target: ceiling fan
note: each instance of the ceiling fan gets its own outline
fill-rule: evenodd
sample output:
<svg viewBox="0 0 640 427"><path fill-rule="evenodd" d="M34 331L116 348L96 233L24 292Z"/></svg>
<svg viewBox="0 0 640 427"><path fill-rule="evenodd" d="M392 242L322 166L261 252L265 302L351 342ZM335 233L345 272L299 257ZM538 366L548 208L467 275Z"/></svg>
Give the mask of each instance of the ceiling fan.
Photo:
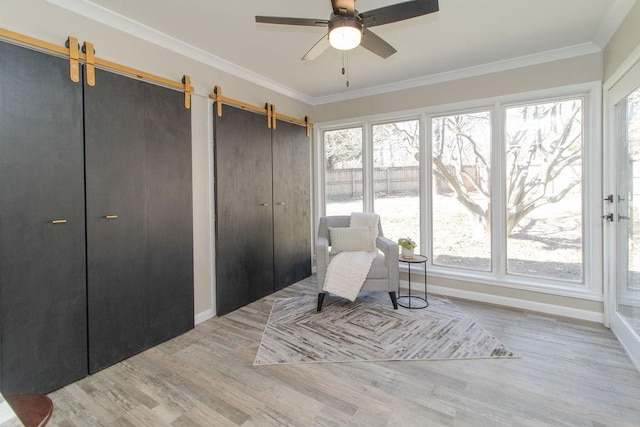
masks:
<svg viewBox="0 0 640 427"><path fill-rule="evenodd" d="M285 17L255 16L256 23L327 27L328 32L303 56L302 60L314 60L330 46L340 50L349 50L361 45L382 58L386 58L395 53L396 49L372 32L368 28L404 20L435 12L439 10L438 0L418 0L408 1L360 13L355 8L355 0L331 0L332 10L329 20Z"/></svg>

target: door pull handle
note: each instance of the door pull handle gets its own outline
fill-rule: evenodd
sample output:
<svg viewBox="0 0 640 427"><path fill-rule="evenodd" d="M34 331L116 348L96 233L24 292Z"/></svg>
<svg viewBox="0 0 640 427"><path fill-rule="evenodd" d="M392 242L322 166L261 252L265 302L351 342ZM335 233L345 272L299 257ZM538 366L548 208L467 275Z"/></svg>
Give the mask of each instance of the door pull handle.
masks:
<svg viewBox="0 0 640 427"><path fill-rule="evenodd" d="M67 223L67 220L65 219L56 219L51 221L52 224L63 224Z"/></svg>
<svg viewBox="0 0 640 427"><path fill-rule="evenodd" d="M281 205L279 206L284 205L286 204L283 202L279 202L277 203L275 204L277 205Z"/></svg>
<svg viewBox="0 0 640 427"><path fill-rule="evenodd" d="M613 213L608 213L610 214L602 215L602 219L605 219L611 222L615 221L614 220L614 216Z"/></svg>
<svg viewBox="0 0 640 427"><path fill-rule="evenodd" d="M264 203L260 204L260 206L268 206L271 204L267 203Z"/></svg>
<svg viewBox="0 0 640 427"><path fill-rule="evenodd" d="M103 217L106 219L117 219L118 217L118 215L107 215Z"/></svg>

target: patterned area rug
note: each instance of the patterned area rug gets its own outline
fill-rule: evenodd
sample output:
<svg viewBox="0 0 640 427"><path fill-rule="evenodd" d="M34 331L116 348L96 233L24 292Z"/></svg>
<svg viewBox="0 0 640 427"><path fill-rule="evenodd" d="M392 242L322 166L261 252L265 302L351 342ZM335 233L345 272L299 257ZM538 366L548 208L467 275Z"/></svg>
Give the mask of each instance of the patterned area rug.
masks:
<svg viewBox="0 0 640 427"><path fill-rule="evenodd" d="M293 363L372 361L466 359L489 358L512 358L516 357L507 347L487 332L445 297L429 295L429 308L414 310L403 308L394 311L387 293L361 295L353 302L337 298L327 298L321 313L316 312L317 297L307 296L276 299L253 365L263 365Z"/></svg>

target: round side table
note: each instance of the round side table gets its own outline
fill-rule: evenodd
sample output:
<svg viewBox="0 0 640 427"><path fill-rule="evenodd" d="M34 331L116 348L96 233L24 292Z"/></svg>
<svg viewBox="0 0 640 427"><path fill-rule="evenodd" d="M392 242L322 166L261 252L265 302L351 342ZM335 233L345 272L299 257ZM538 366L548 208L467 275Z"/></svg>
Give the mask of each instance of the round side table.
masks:
<svg viewBox="0 0 640 427"><path fill-rule="evenodd" d="M427 297L427 286L426 263L428 259L426 256L420 255L415 255L408 257L401 255L399 257L399 261L408 264L408 278L409 282L408 295L398 296L397 300L399 305L405 308L414 309L422 309L428 307L429 303ZM424 297L411 294L411 268L412 264L424 264Z"/></svg>

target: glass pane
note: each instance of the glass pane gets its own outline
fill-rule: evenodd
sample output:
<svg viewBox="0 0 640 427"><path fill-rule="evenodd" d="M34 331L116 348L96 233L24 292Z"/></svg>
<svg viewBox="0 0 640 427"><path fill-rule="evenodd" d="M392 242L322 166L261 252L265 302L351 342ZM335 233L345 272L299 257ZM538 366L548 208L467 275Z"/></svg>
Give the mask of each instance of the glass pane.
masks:
<svg viewBox="0 0 640 427"><path fill-rule="evenodd" d="M324 131L325 169L325 179L326 215L348 215L354 212L363 212L362 135L362 129L358 127L346 129L328 131Z"/></svg>
<svg viewBox="0 0 640 427"><path fill-rule="evenodd" d="M572 99L560 101L506 108L505 139L506 178L507 272L516 274L581 282L583 275L582 162L583 132L583 99Z"/></svg>
<svg viewBox="0 0 640 427"><path fill-rule="evenodd" d="M618 311L640 335L640 88L626 98L618 107L618 116L622 122L619 128L623 133L619 139L618 184L620 199L618 203L618 211L620 216L617 222L618 230L618 244L617 297Z"/></svg>
<svg viewBox="0 0 640 427"><path fill-rule="evenodd" d="M414 249L415 253L421 253L419 244L420 232L420 198L419 133L419 124L418 120L407 121L383 124L373 126L374 198L374 208L381 218L381 222L385 236L397 242L399 238L411 238L418 246Z"/></svg>
<svg viewBox="0 0 640 427"><path fill-rule="evenodd" d="M491 217L490 206L491 196L490 187L491 115L489 111L451 115L432 118L432 229L433 263L439 265L487 271L491 269Z"/></svg>

